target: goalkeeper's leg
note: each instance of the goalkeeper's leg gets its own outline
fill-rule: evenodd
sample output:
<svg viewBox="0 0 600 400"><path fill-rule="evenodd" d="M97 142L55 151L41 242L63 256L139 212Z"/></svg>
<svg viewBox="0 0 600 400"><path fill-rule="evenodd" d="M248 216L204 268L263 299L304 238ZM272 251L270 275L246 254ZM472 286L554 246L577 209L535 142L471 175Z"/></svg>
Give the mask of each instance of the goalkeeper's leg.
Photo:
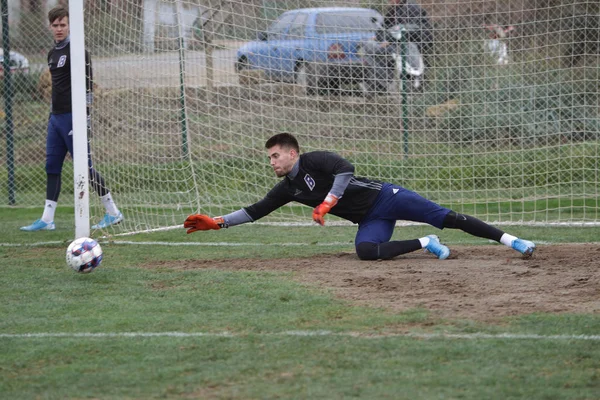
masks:
<svg viewBox="0 0 600 400"><path fill-rule="evenodd" d="M443 228L460 229L474 236L494 240L514 249L527 256L531 256L535 249L535 245L532 241L525 240L509 234L472 216L471 216L450 211L446 216L443 222Z"/></svg>
<svg viewBox="0 0 600 400"><path fill-rule="evenodd" d="M357 254L361 260L375 260L379 259L386 260L391 259L397 256L418 250L423 249L435 255L440 259L446 259L450 254L449 248L439 242L439 238L435 235L430 235L417 239L398 241L390 241L381 243L365 242L359 243L356 247Z"/></svg>
<svg viewBox="0 0 600 400"><path fill-rule="evenodd" d="M390 241L395 225L396 220L382 219L369 219L369 220L361 222L355 240L355 246L358 257L362 260L376 260L381 259L385 260L394 258L394 257L421 249L425 249L429 252L434 254L440 259L444 259L448 257L450 253L449 249L439 242L438 236L430 235L417 239L397 241Z"/></svg>
<svg viewBox="0 0 600 400"><path fill-rule="evenodd" d="M443 222L443 228L460 229L465 232L478 237L485 238L499 242L504 232L499 229L488 224L474 217L464 214L460 214L453 211L450 211L446 216Z"/></svg>
<svg viewBox="0 0 600 400"><path fill-rule="evenodd" d="M356 250L358 257L362 260L376 260L381 259L385 260L394 258L394 257L421 249L422 247L418 239L412 239L414 240L390 241L382 243L366 242L361 242L356 245Z"/></svg>

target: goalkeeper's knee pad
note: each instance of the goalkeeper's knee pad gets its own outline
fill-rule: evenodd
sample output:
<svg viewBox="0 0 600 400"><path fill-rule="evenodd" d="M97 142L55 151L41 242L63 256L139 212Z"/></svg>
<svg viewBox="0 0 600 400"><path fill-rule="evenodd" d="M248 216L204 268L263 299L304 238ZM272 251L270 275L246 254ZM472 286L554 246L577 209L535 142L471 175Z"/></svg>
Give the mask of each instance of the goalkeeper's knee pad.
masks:
<svg viewBox="0 0 600 400"><path fill-rule="evenodd" d="M362 242L356 245L356 252L358 256L361 260L377 260L379 257L379 244L370 242Z"/></svg>
<svg viewBox="0 0 600 400"><path fill-rule="evenodd" d="M448 228L461 229L461 222L466 221L467 217L461 214L459 214L453 211L450 211L446 216L443 222L443 226L444 228Z"/></svg>

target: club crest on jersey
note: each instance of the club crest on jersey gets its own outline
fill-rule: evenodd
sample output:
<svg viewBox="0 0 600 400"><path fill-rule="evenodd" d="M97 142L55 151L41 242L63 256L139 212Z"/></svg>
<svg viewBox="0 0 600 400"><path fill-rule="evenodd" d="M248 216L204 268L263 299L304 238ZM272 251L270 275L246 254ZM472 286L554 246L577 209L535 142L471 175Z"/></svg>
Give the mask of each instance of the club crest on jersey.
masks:
<svg viewBox="0 0 600 400"><path fill-rule="evenodd" d="M59 59L57 66L57 68L63 67L66 63L67 57L66 55L62 55Z"/></svg>
<svg viewBox="0 0 600 400"><path fill-rule="evenodd" d="M307 185L311 191L314 189L315 185L316 184L314 180L310 175L306 174L304 178L304 180Z"/></svg>

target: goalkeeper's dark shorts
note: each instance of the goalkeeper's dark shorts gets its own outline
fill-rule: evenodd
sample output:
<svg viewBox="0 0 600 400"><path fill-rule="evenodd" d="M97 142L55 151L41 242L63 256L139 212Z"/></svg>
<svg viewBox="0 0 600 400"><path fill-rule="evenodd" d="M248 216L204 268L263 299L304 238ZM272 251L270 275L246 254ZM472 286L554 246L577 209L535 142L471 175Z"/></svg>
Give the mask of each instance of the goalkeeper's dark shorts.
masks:
<svg viewBox="0 0 600 400"><path fill-rule="evenodd" d="M47 130L46 153L46 172L49 174L61 174L63 165L67 152L73 157L73 135L72 113L67 113L63 114L50 114ZM88 167L92 168L92 162L89 155L90 151L88 141Z"/></svg>
<svg viewBox="0 0 600 400"><path fill-rule="evenodd" d="M443 222L446 216L451 210L441 206L429 200L414 192L397 185L386 183L382 187L381 191L370 210L360 223L358 229L355 239L355 245L364 242L379 243L388 242L391 238L395 227L396 221L401 220L426 223L443 230Z"/></svg>

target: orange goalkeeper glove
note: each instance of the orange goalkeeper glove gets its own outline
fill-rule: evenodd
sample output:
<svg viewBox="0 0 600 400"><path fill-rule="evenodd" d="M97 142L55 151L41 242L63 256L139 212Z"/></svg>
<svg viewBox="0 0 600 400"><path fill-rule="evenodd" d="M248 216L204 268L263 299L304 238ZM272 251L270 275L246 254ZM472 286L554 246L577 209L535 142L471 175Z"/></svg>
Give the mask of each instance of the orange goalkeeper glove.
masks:
<svg viewBox="0 0 600 400"><path fill-rule="evenodd" d="M313 220L319 224L323 226L325 223L324 217L337 203L339 199L334 195L330 193L327 196L324 201L313 210Z"/></svg>
<svg viewBox="0 0 600 400"><path fill-rule="evenodd" d="M226 227L225 221L221 216L212 218L206 215L200 214L194 214L187 217L184 223L184 228L188 229L187 232L189 234L196 231L201 230L218 230L222 228Z"/></svg>

